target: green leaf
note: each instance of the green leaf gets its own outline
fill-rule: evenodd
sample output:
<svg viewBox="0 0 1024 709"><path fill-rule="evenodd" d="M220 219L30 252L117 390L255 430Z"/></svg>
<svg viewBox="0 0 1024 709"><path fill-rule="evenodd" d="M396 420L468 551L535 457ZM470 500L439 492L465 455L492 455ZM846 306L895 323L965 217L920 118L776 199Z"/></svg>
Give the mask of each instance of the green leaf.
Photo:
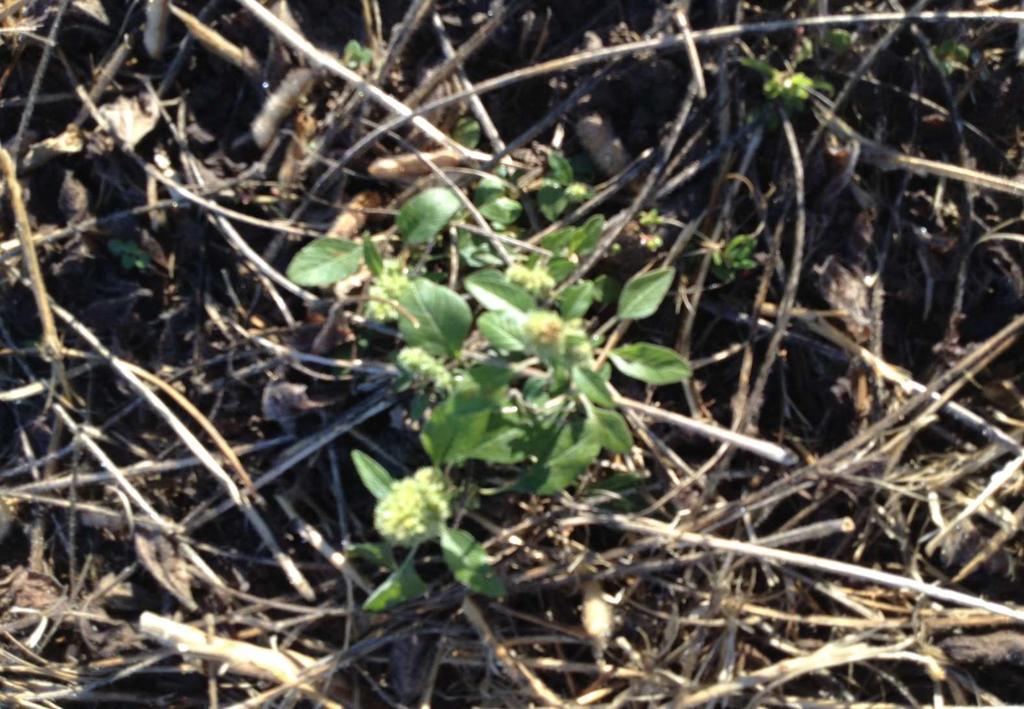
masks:
<svg viewBox="0 0 1024 709"><path fill-rule="evenodd" d="M424 594L426 590L426 585L417 573L413 564L413 557L411 553L403 562L399 568L395 571L379 586L372 593L363 604L363 610L370 612L381 612L398 604L418 597Z"/></svg>
<svg viewBox="0 0 1024 709"><path fill-rule="evenodd" d="M470 533L462 530L442 528L440 538L440 543L446 564L458 581L471 590L493 598L499 597L505 593L504 584L496 575L486 552Z"/></svg>
<svg viewBox="0 0 1024 709"><path fill-rule="evenodd" d="M573 242L575 233L578 231L578 227L564 227L549 234L542 239L540 245L556 254L566 248Z"/></svg>
<svg viewBox="0 0 1024 709"><path fill-rule="evenodd" d="M460 199L451 189L444 187L434 187L422 192L405 202L399 211L396 221L397 230L407 244L412 245L426 244L439 234L462 207Z"/></svg>
<svg viewBox="0 0 1024 709"><path fill-rule="evenodd" d="M363 258L368 268L373 276L379 276L383 271L383 260L378 250L374 244L369 234L366 234L363 238Z"/></svg>
<svg viewBox="0 0 1024 709"><path fill-rule="evenodd" d="M567 258L553 258L548 262L547 267L548 272L556 282L562 282L575 268L575 264Z"/></svg>
<svg viewBox="0 0 1024 709"><path fill-rule="evenodd" d="M619 371L626 375L650 384L667 384L679 382L690 376L691 370L687 362L675 351L666 347L649 343L634 343L614 349L610 354L611 361Z"/></svg>
<svg viewBox="0 0 1024 709"><path fill-rule="evenodd" d="M522 205L517 201L505 196L499 196L482 205L479 209L480 213L491 222L505 226L515 223L520 217L523 211Z"/></svg>
<svg viewBox="0 0 1024 709"><path fill-rule="evenodd" d="M522 462L527 455L524 446L526 435L521 422L516 417L495 413L491 417L487 430L481 442L465 454L467 459L477 460L504 465L511 465Z"/></svg>
<svg viewBox="0 0 1024 709"><path fill-rule="evenodd" d="M571 164L560 152L554 151L549 154L547 159L550 170L548 174L553 181L563 186L567 186L574 181L574 171Z"/></svg>
<svg viewBox="0 0 1024 709"><path fill-rule="evenodd" d="M765 77L770 79L775 76L776 72L775 68L763 61L752 57L744 57L739 60L741 65L759 72Z"/></svg>
<svg viewBox="0 0 1024 709"><path fill-rule="evenodd" d="M573 367L572 374L573 382L579 391L597 406L613 407L614 403L611 392L606 381L597 373L585 366Z"/></svg>
<svg viewBox="0 0 1024 709"><path fill-rule="evenodd" d="M480 316L477 321L478 329L496 350L512 353L523 351L526 346L523 336L520 318L508 312L491 311Z"/></svg>
<svg viewBox="0 0 1024 709"><path fill-rule="evenodd" d="M456 123L452 133L453 139L462 145L470 149L475 149L479 144L481 136L481 126L478 121L470 117L462 117Z"/></svg>
<svg viewBox="0 0 1024 709"><path fill-rule="evenodd" d="M321 238L307 244L296 253L286 270L286 274L289 279L300 286L330 286L358 271L362 256L362 252L358 244L350 241L332 238Z"/></svg>
<svg viewBox="0 0 1024 709"><path fill-rule="evenodd" d="M474 384L464 385L434 409L421 434L421 443L434 464L440 467L447 464L464 462L472 450L479 446L484 439L492 413L498 408L494 401L481 395L478 388Z"/></svg>
<svg viewBox="0 0 1024 709"><path fill-rule="evenodd" d="M530 450L540 459L515 484L514 489L541 495L552 495L571 485L597 458L602 448L597 427L585 420L575 419L563 423L561 426L533 432L535 437L530 443Z"/></svg>
<svg viewBox="0 0 1024 709"><path fill-rule="evenodd" d="M603 215L594 215L587 219L584 223L576 232L573 240L570 244L570 249L573 253L580 254L585 254L591 251L596 247L605 228L605 219Z"/></svg>
<svg viewBox="0 0 1024 709"><path fill-rule="evenodd" d="M354 450L351 454L351 459L364 486L377 499L382 499L388 495L395 481L388 471L371 457L359 450Z"/></svg>
<svg viewBox="0 0 1024 709"><path fill-rule="evenodd" d="M595 408L591 411L599 427L599 437L603 447L615 453L627 454L633 445L633 438L630 430L624 418L616 411Z"/></svg>
<svg viewBox="0 0 1024 709"><path fill-rule="evenodd" d="M565 193L565 188L558 184L550 180L544 179L537 194L538 206L541 212L548 220L553 222L557 220L569 205L569 200Z"/></svg>
<svg viewBox="0 0 1024 709"><path fill-rule="evenodd" d="M489 269L475 272L464 280L464 285L467 291L487 310L499 312L525 313L535 307L535 302L532 296L523 288L510 282L503 273L496 270Z"/></svg>
<svg viewBox="0 0 1024 709"><path fill-rule="evenodd" d="M406 311L399 319L399 328L409 345L422 347L432 354L446 356L455 356L469 333L472 323L472 313L467 303L454 291L424 278L417 278L399 301ZM414 323L409 317L416 319Z"/></svg>
<svg viewBox="0 0 1024 709"><path fill-rule="evenodd" d="M385 543L381 542L379 543L358 543L350 545L345 548L345 552L352 558L361 559L377 566L393 570L398 566L393 554L391 547Z"/></svg>
<svg viewBox="0 0 1024 709"><path fill-rule="evenodd" d="M590 308L597 294L593 281L583 280L565 289L558 298L558 304L559 310L564 319L573 319L582 318Z"/></svg>
<svg viewBox="0 0 1024 709"><path fill-rule="evenodd" d="M624 320L629 319L636 320L649 317L655 313L660 306L671 285L676 271L672 268L665 268L634 276L625 284L619 297L617 317Z"/></svg>
<svg viewBox="0 0 1024 709"><path fill-rule="evenodd" d="M605 274L597 277L594 281L595 288L597 289L597 298L599 303L603 305L609 305L616 301L621 291L622 286L620 282L610 275Z"/></svg>
<svg viewBox="0 0 1024 709"><path fill-rule="evenodd" d="M505 195L506 186L504 181L494 176L488 176L481 179L474 191L473 198L474 204L481 207Z"/></svg>

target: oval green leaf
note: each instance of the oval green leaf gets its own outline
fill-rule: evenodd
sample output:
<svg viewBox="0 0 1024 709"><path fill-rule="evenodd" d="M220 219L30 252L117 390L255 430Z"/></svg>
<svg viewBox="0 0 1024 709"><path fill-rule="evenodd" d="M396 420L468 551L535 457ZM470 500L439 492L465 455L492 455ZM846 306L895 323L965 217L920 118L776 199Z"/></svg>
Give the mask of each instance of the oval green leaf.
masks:
<svg viewBox="0 0 1024 709"><path fill-rule="evenodd" d="M440 543L446 564L457 580L472 591L494 598L502 596L505 592L504 584L496 575L486 552L471 534L463 530L445 528L441 530Z"/></svg>
<svg viewBox="0 0 1024 709"><path fill-rule="evenodd" d="M454 291L424 278L417 278L399 301L404 310L399 320L399 327L408 345L421 347L432 354L442 356L455 356L469 333L472 322L472 313L467 303Z"/></svg>
<svg viewBox="0 0 1024 709"><path fill-rule="evenodd" d="M450 189L445 187L435 187L423 191L406 202L399 211L396 222L397 230L407 245L419 245L428 243L442 231L462 207L461 199Z"/></svg>
<svg viewBox="0 0 1024 709"><path fill-rule="evenodd" d="M424 594L426 590L426 585L416 571L413 565L413 556L411 553L396 571L391 574L381 585L376 588L363 604L363 609L368 612L381 612L398 604L418 597Z"/></svg>
<svg viewBox="0 0 1024 709"><path fill-rule="evenodd" d="M478 329L496 350L512 353L523 351L526 347L519 319L508 312L491 311L480 316L477 321Z"/></svg>
<svg viewBox="0 0 1024 709"><path fill-rule="evenodd" d="M307 287L330 286L358 271L362 258L362 251L359 245L353 242L334 238L320 238L302 247L292 259L286 271L287 277L296 284Z"/></svg>
<svg viewBox="0 0 1024 709"><path fill-rule="evenodd" d="M367 490L377 499L382 499L388 495L393 484L394 480L388 471L372 458L361 451L355 449L351 454L351 458L356 471Z"/></svg>
<svg viewBox="0 0 1024 709"><path fill-rule="evenodd" d="M675 275L675 270L671 268L665 268L634 276L624 285L619 297L617 314L620 319L629 319L636 320L649 317L655 313L660 306L672 283Z"/></svg>
<svg viewBox="0 0 1024 709"><path fill-rule="evenodd" d="M517 201L507 197L501 196L487 203L480 207L481 214L487 219L493 223L505 227L514 223L519 219L523 211L522 205Z"/></svg>
<svg viewBox="0 0 1024 709"><path fill-rule="evenodd" d="M617 348L610 353L610 359L617 369L624 374L647 383L659 385L676 383L690 376L691 372L689 364L675 351L666 347L649 343L634 343Z"/></svg>
<svg viewBox="0 0 1024 709"><path fill-rule="evenodd" d="M464 280L465 288L484 308L491 311L524 313L536 307L533 297L523 288L510 282L502 272L490 269L475 272Z"/></svg>
<svg viewBox="0 0 1024 709"><path fill-rule="evenodd" d="M572 371L572 378L577 389L593 403L597 405L610 408L614 406L612 395L607 383L599 374L586 367L574 367Z"/></svg>

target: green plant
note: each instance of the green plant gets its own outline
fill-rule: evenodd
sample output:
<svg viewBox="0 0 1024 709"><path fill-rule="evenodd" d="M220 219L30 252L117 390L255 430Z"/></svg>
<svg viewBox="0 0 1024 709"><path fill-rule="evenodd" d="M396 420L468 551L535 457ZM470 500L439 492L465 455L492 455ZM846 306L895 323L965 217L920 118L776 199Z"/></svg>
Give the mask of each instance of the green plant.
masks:
<svg viewBox="0 0 1024 709"><path fill-rule="evenodd" d="M377 322L395 322L405 346L395 356L400 374L396 387L411 390L424 453L431 465L403 481L394 481L380 465L360 453L352 459L367 489L376 497L375 526L386 548L374 554L392 573L365 603L368 610L380 610L427 590L414 565L417 547L438 542L454 578L476 592L499 595L503 589L484 552L468 532L447 527L456 498L472 505L482 496L511 492L553 495L573 485L605 452L627 453L634 443L610 380L613 369L644 384L673 384L689 376L689 366L674 350L650 342L634 342L609 349L608 363L597 367L602 328L586 317L596 305L613 311L609 324L652 317L667 296L675 277L675 269L663 268L633 276L622 287L612 278L582 279L558 292L558 286L597 245L606 225L601 215L559 230L541 239L544 255L527 251L502 269L465 263L453 288L446 273L431 273L431 253L445 253L436 243L454 231L461 246L461 201L447 188L430 188L413 197L400 207L396 222L399 239L386 258L369 237L344 247L308 245L297 253L287 273L325 285L328 273L341 278L364 265L371 275L365 313ZM518 216L509 182L498 175L480 180L472 199L490 220L509 226ZM393 562L395 548L410 549L402 564ZM320 265L312 263L314 255L325 259ZM407 271L406 264L418 264L417 270ZM435 262L449 264L446 255Z"/></svg>
<svg viewBox="0 0 1024 709"><path fill-rule="evenodd" d="M576 180L575 171L572 165L561 153L554 151L548 155L548 163L549 169L546 176L542 180L537 194L538 206L542 214L551 221L556 221L570 205L585 201L593 195L589 186L582 182Z"/></svg>
<svg viewBox="0 0 1024 709"><path fill-rule="evenodd" d="M831 94L834 90L830 83L821 79L814 79L803 73L790 70L778 70L762 60L751 57L744 57L741 61L742 65L761 73L765 78L762 88L765 97L773 101L779 101L784 109L791 114L803 109L812 89Z"/></svg>
<svg viewBox="0 0 1024 709"><path fill-rule="evenodd" d="M951 39L946 39L933 49L941 69L947 76L957 69L965 69L969 68L970 52L969 48L963 44Z"/></svg>
<svg viewBox="0 0 1024 709"><path fill-rule="evenodd" d="M107 243L107 248L110 253L118 258L122 267L128 269L144 270L150 266L152 259L149 253L143 249L140 245L133 241L129 241L120 239L110 239Z"/></svg>
<svg viewBox="0 0 1024 709"><path fill-rule="evenodd" d="M373 59L373 51L363 46L358 40L352 39L345 46L343 51L342 60L346 67L353 70L367 69L372 65Z"/></svg>
<svg viewBox="0 0 1024 709"><path fill-rule="evenodd" d="M728 283L735 279L740 273L756 268L758 264L753 258L757 243L756 236L741 234L733 237L723 246L714 246L711 254L712 262L712 272L722 283Z"/></svg>

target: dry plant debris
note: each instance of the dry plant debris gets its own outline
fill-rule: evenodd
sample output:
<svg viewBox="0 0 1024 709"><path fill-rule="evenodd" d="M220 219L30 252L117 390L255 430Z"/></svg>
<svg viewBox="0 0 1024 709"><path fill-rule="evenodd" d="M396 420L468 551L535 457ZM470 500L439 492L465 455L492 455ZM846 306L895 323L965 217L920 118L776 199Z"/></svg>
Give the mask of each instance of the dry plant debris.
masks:
<svg viewBox="0 0 1024 709"><path fill-rule="evenodd" d="M1024 703L1024 537L1024 232L1021 228L1024 10L1016 0L786 3L571 0L242 0L0 1L0 704L31 707L88 706L994 706Z"/></svg>

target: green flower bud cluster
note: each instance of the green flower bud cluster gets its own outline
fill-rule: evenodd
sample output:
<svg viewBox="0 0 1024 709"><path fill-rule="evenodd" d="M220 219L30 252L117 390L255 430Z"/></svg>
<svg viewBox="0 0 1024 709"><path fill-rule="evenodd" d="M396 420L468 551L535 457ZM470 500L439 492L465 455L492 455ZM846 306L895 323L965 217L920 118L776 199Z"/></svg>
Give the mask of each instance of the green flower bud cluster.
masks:
<svg viewBox="0 0 1024 709"><path fill-rule="evenodd" d="M453 377L441 361L420 347L405 347L397 355L397 365L415 380L421 382L429 382L439 389L445 391L450 391L453 384Z"/></svg>
<svg viewBox="0 0 1024 709"><path fill-rule="evenodd" d="M569 366L588 363L592 356L592 349L589 337L578 321L565 321L557 313L550 311L533 311L527 317L523 325L523 333L529 350L550 364L557 366Z"/></svg>
<svg viewBox="0 0 1024 709"><path fill-rule="evenodd" d="M575 203L584 201L590 198L591 194L591 190L589 186L584 183L578 182L573 182L566 187L565 194L570 201Z"/></svg>
<svg viewBox="0 0 1024 709"><path fill-rule="evenodd" d="M377 503L374 515L374 527L385 540L394 546L409 547L438 537L443 526L451 514L450 495L447 483L442 473L434 468L425 467L416 471L413 476L396 481L387 495Z"/></svg>
<svg viewBox="0 0 1024 709"><path fill-rule="evenodd" d="M399 311L391 301L398 301L403 297L410 287L411 283L408 277L403 271L401 264L392 258L384 261L383 270L371 286L368 293L371 299L366 306L365 314L367 318L379 322L391 322L397 320L399 316Z"/></svg>
<svg viewBox="0 0 1024 709"><path fill-rule="evenodd" d="M518 285L533 295L539 297L546 297L557 283L542 265L528 266L521 264L511 264L506 271L506 276L511 283Z"/></svg>

